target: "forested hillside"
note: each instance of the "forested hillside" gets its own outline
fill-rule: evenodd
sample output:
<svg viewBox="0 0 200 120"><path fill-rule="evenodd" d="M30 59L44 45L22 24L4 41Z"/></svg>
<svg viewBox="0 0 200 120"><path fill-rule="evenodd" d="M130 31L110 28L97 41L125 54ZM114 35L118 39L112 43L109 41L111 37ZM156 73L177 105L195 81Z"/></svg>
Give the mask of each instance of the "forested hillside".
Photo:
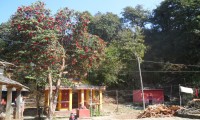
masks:
<svg viewBox="0 0 200 120"><path fill-rule="evenodd" d="M88 11L83 12L71 13L66 8L57 13L55 19L43 11L47 19L38 25L51 24L51 19L57 20L57 26L53 26L58 30L53 31L52 27L50 32L47 28L42 28L46 36L50 35L55 37L53 39L64 39L73 40L74 39L78 42L66 43L61 44L59 40L58 43L62 45L59 49L67 50L66 58L67 57L65 64L68 64L65 70L74 74L65 74L65 78L75 76L83 80L88 83L99 85L105 85L109 88L130 89L135 89L140 88L139 74L136 56L139 56L142 67L142 74L145 88L146 87L186 84L192 86L200 84L200 17L200 0L164 0L157 8L151 11L144 9L140 4L134 7L128 6L121 11L121 16L110 12L104 13L99 12L93 15ZM29 33L29 39L34 41L30 44L34 44L42 37L44 43L46 39L51 39L51 37L47 37L47 38L38 31L38 37L32 38L31 34L36 34L32 28L28 27L22 30L21 26L13 25L14 24L22 24L26 26L34 24L34 21L30 21L28 20L21 23L17 20L21 20L19 15L21 14L18 9L18 13L7 22L0 25L0 58L12 62L16 62L16 58L20 57L20 62L24 64L31 60L25 60L25 55L31 55L36 54L26 49L30 46L27 46L18 54L21 48L18 45L13 47L14 43L19 42L23 43L28 41L20 39L24 36L22 35ZM62 56L62 51L56 51L58 54L49 61L51 65L62 64L57 59ZM20 73L20 77L27 79L35 79L29 75L31 74L27 73ZM68 21L64 29L63 27L65 23L61 20L72 18L72 21ZM30 66L22 68L25 70L33 70ZM101 46L100 39L105 41L105 46ZM90 44L89 39L94 39L96 42ZM69 48L64 45L68 45L77 46ZM72 34L71 33L74 29L78 30ZM37 17L37 15L30 14L30 16ZM14 30L20 30L22 31L18 33ZM75 50L75 52L69 51L69 49ZM48 70L47 66L42 70ZM69 18L65 18L62 16L69 16ZM77 39L87 40L86 42ZM73 23L75 18L77 23ZM43 60L42 56L38 55L42 58L38 60ZM43 75L41 79L45 80ZM51 46L56 48L59 46ZM58 61L53 62L54 59ZM61 29L60 34L58 31ZM25 12L31 10L25 10ZM93 53L92 55L88 53Z"/></svg>

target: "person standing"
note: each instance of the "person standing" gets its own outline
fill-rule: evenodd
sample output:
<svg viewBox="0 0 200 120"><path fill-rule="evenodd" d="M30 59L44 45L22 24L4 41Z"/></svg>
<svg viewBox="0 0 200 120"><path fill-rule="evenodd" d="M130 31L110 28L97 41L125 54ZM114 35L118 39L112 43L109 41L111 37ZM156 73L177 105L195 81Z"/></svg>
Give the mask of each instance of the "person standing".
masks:
<svg viewBox="0 0 200 120"><path fill-rule="evenodd" d="M25 102L24 104L24 99L23 95L20 99L20 103L21 111L21 115L23 118L23 114L25 105L24 106Z"/></svg>
<svg viewBox="0 0 200 120"><path fill-rule="evenodd" d="M153 103L153 98L152 94L150 94L148 95L149 105L152 105Z"/></svg>
<svg viewBox="0 0 200 120"><path fill-rule="evenodd" d="M199 90L197 86L196 85L195 92L195 98L199 98Z"/></svg>
<svg viewBox="0 0 200 120"><path fill-rule="evenodd" d="M1 104L4 112L6 109L6 100L3 98L2 97Z"/></svg>
<svg viewBox="0 0 200 120"><path fill-rule="evenodd" d="M1 105L6 105L6 102L4 98L1 100Z"/></svg>

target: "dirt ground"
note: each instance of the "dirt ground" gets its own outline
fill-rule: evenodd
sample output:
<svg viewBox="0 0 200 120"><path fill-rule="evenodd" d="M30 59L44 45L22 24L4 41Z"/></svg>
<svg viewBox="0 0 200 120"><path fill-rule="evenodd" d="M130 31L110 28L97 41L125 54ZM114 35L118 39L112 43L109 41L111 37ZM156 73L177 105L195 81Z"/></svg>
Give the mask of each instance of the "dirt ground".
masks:
<svg viewBox="0 0 200 120"><path fill-rule="evenodd" d="M104 100L103 108L102 112L102 116L92 117L88 119L79 119L82 120L200 120L198 119L185 118L177 117L173 117L157 118L147 118L137 119L137 116L143 111L142 108L143 107L137 107L132 105L132 103L120 104L114 104L116 103L112 101L112 98L107 98L105 99Z"/></svg>
<svg viewBox="0 0 200 120"><path fill-rule="evenodd" d="M142 112L142 107L137 107L132 105L132 103L128 103L118 104L116 102L113 98L104 98L103 103L102 110L100 116L95 116L88 118L84 118L80 119L80 118L77 120L198 120L196 119L182 118L178 117L160 118L150 118L136 119L138 115ZM36 112L35 110L31 110L31 107L30 110L32 112L28 113L31 114L29 115L26 112L27 116L24 120L33 120L32 116L31 118L27 117L32 115L37 113ZM67 120L70 118L56 117L58 118L54 118L54 120Z"/></svg>
<svg viewBox="0 0 200 120"><path fill-rule="evenodd" d="M142 108L143 107L137 107L132 105L132 103L128 103L120 104L117 105L115 100L112 98L104 98L103 107L101 114L101 116L98 116L85 119L78 119L81 120L198 120L196 119L184 118L178 117L174 117L158 118L150 118L136 119L139 114L143 111Z"/></svg>
<svg viewBox="0 0 200 120"><path fill-rule="evenodd" d="M106 117L99 117L95 118L88 119L88 120L198 120L200 119L195 119L185 118L175 117L161 118L150 118L136 119L125 119L121 118L121 119L120 118ZM84 119L82 120L86 120L87 119ZM79 119L81 120L83 119Z"/></svg>
<svg viewBox="0 0 200 120"><path fill-rule="evenodd" d="M126 103L122 104L118 103L117 105L116 101L112 98L104 98L103 103L101 114L101 116L97 117L92 117L96 120L104 120L108 118L117 119L133 119L137 118L138 114L142 111L141 109L143 108L139 107L135 107L131 104L133 103Z"/></svg>

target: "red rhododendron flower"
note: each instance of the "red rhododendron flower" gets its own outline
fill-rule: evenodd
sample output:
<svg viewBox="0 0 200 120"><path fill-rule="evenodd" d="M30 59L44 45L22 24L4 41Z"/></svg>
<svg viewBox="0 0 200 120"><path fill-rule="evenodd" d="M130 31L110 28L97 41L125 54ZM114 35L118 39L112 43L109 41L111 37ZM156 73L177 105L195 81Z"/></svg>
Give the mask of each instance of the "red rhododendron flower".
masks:
<svg viewBox="0 0 200 120"><path fill-rule="evenodd" d="M18 25L18 30L22 28L20 27L22 26Z"/></svg>

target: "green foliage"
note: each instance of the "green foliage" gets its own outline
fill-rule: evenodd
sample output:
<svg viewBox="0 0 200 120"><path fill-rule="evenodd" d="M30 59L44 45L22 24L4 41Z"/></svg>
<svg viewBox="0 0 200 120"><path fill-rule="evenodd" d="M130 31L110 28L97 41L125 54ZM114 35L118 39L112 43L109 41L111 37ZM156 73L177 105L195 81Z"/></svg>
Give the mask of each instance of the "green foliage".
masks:
<svg viewBox="0 0 200 120"><path fill-rule="evenodd" d="M122 70L123 64L119 59L119 52L117 48L115 46L111 45L107 48L106 49L106 53L105 51L106 56L104 61L103 61L98 69L92 69L92 70L89 75L88 77L90 77L87 79L91 79L89 81L98 85L102 85L102 84L110 86L110 85L114 84L118 84L118 77L117 77L120 72L121 68Z"/></svg>
<svg viewBox="0 0 200 120"><path fill-rule="evenodd" d="M146 46L142 43L144 43L144 37L142 31L143 30L139 27L136 27L135 32L133 32L129 29L125 29L119 32L119 36L120 37L116 38L116 43L115 43L118 48L121 49L118 51L122 52L122 53L120 57L120 58L124 59L122 58L129 59L133 59L135 56L136 55L139 57L143 57L144 55L145 49L146 51Z"/></svg>
<svg viewBox="0 0 200 120"><path fill-rule="evenodd" d="M137 69L136 63L138 62L134 61L136 53L139 57L143 57L146 49L146 46L142 43L144 43L143 36L140 30L138 29L135 33L129 29L123 29L125 30L119 32L117 38L111 42L109 46L107 47L105 55L106 55L105 59L100 66L100 68L93 71L89 74L89 79L93 79L97 80L92 82L94 83L99 84L102 84L110 86L118 86L122 88L123 87L131 84L134 86L133 80L134 76L139 76L134 74L130 71Z"/></svg>
<svg viewBox="0 0 200 120"><path fill-rule="evenodd" d="M200 86L200 76L197 74L193 75L191 78L192 84L196 86Z"/></svg>
<svg viewBox="0 0 200 120"><path fill-rule="evenodd" d="M122 19L124 24L125 22L125 25L127 25L131 27L139 26L140 27L144 27L145 25L148 21L149 16L150 12L146 10L144 10L144 8L140 5L138 5L134 8L129 6L124 8L122 14L123 18Z"/></svg>
<svg viewBox="0 0 200 120"><path fill-rule="evenodd" d="M200 45L199 39L200 39L198 30L200 29L200 22L199 15L200 13L199 8L200 0L183 0L179 1L175 0L164 0L153 12L151 19L152 25L152 29L145 31L146 35L146 43L149 44L150 48L146 55L145 54L146 59L168 62L169 60L171 63L192 64L199 64L200 59L199 58L200 54L199 53L199 43ZM174 82L184 83L183 79L187 79L186 83L192 83L193 80L191 78L194 74L190 73L184 74L175 74L165 74L164 80L170 79L175 80ZM160 70L171 70L180 71L189 70L187 71L199 70L199 68L185 66L183 65L161 65ZM152 65L151 69L156 66ZM164 76L163 73L159 75Z"/></svg>
<svg viewBox="0 0 200 120"><path fill-rule="evenodd" d="M118 16L112 13L109 13L109 12L105 14L99 13L98 13L91 19L91 23L89 25L89 32L92 34L98 35L99 37L103 39L107 42L109 42L114 39L121 27L121 25L120 20Z"/></svg>
<svg viewBox="0 0 200 120"><path fill-rule="evenodd" d="M11 21L11 38L13 42L12 46L9 46L15 49L13 51L8 52L12 58L12 60L16 65L20 66L18 70L17 68L17 73L20 71L26 71L26 75L23 77L27 78L31 78L34 79L38 81L37 83L46 83L47 75L50 71L49 72L48 67L50 67L52 71L51 70L52 73L54 69L59 69L59 67L61 56L63 52L63 49L58 40L59 36L58 29L55 29L53 17L51 16L50 15L50 11L44 7L44 3L40 2L36 2L38 3L35 3L30 6L25 6L19 7L16 13L12 16Z"/></svg>
<svg viewBox="0 0 200 120"><path fill-rule="evenodd" d="M10 26L9 22L5 23L2 23L0 26L0 51L1 55L0 53L0 56L3 57L3 53L1 53L2 51L3 52L11 41L10 41L9 37L10 33L9 29L10 31Z"/></svg>
<svg viewBox="0 0 200 120"><path fill-rule="evenodd" d="M93 17L91 17L91 22L89 25L89 32L98 35L109 43L107 46L105 53L105 57L104 61L101 62L99 68L93 68L90 72L88 76L89 81L91 81L91 83L99 85L103 84L109 86L125 86L129 84L129 83L133 84L135 83L132 83L138 75L133 74L131 71L135 70L137 66L135 66L137 62L133 61L134 58L135 60L136 55L142 58L143 57L146 50L146 46L144 44L144 40L143 31L142 27L144 27L145 21L148 17L148 11L146 11L140 6L138 6L135 8L128 7L124 9L124 12L122 12L123 18L119 18L119 17L111 13L107 13L105 14L99 13L97 14ZM128 29L127 27L126 25L128 25Z"/></svg>
<svg viewBox="0 0 200 120"><path fill-rule="evenodd" d="M4 51L4 49L6 45L6 44L1 38L0 40L0 53L3 49Z"/></svg>
<svg viewBox="0 0 200 120"><path fill-rule="evenodd" d="M46 9L44 2L36 2L29 6L23 6L18 8L16 13L12 17L10 23L12 27L4 27L9 29L8 36L13 44L10 45L5 52L7 58L18 66L16 70L15 78L27 80L35 80L36 83L40 85L47 85L47 76L50 72L52 76L53 83L57 83L58 79L66 81L65 77L70 78L68 77L74 78L78 77L79 78L85 77L89 69L93 66L98 66L98 63L104 55L104 50L105 42L97 36L88 33L87 29L89 21L89 17L85 14L82 14L66 8L61 9L56 13L55 17L51 15L50 10ZM64 76L64 72L68 74Z"/></svg>

